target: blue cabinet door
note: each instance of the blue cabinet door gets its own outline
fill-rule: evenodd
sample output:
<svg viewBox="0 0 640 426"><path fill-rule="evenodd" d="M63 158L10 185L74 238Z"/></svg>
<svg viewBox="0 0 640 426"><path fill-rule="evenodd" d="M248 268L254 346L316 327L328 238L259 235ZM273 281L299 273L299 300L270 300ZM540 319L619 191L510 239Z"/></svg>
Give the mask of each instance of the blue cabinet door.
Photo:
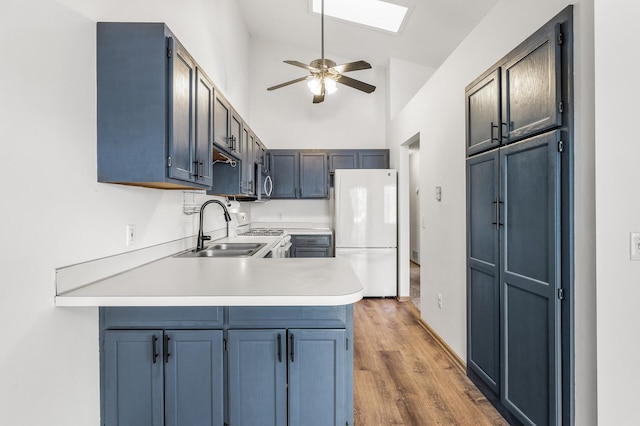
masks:
<svg viewBox="0 0 640 426"><path fill-rule="evenodd" d="M498 67L487 72L480 77L466 88L466 120L467 124L466 131L466 142L467 156L491 149L499 146L501 142L502 123L501 114L501 69Z"/></svg>
<svg viewBox="0 0 640 426"><path fill-rule="evenodd" d="M362 150L358 152L358 168L363 169L389 169L389 150Z"/></svg>
<svg viewBox="0 0 640 426"><path fill-rule="evenodd" d="M224 97L217 91L215 93L215 99L213 108L214 112L214 144L227 153L230 153L232 144L230 134L231 111L231 107Z"/></svg>
<svg viewBox="0 0 640 426"><path fill-rule="evenodd" d="M163 359L162 330L154 330L122 331L105 331L104 354L104 402L103 425L108 426L164 426Z"/></svg>
<svg viewBox="0 0 640 426"><path fill-rule="evenodd" d="M287 391L286 387L287 371L286 330L282 329L275 330L229 330L228 335L228 386L229 408L229 424L236 426L287 426Z"/></svg>
<svg viewBox="0 0 640 426"><path fill-rule="evenodd" d="M196 331L183 330L179 331L165 331L164 340L165 384L165 404L166 426L196 425L203 426L222 426L224 422L224 416L223 407L224 403L223 354L223 332L219 330L200 330Z"/></svg>
<svg viewBox="0 0 640 426"><path fill-rule="evenodd" d="M299 177L299 198L328 198L328 175L327 154L323 152L314 153L302 152L299 155L300 166L299 167L300 172Z"/></svg>
<svg viewBox="0 0 640 426"><path fill-rule="evenodd" d="M193 160L193 176L197 182L210 186L212 183L212 154L213 132L213 119L214 91L212 83L199 67L196 76L195 129L194 135L195 153L195 157Z"/></svg>
<svg viewBox="0 0 640 426"><path fill-rule="evenodd" d="M467 166L467 320L467 367L481 378L495 394L499 395L500 346L499 329L500 313L499 256L499 152L495 150L467 159Z"/></svg>
<svg viewBox="0 0 640 426"><path fill-rule="evenodd" d="M171 118L169 122L169 155L171 159L169 170L170 177L187 181L194 181L193 166L193 147L194 111L193 107L195 100L196 64L184 48L173 38L169 38L169 47L171 54L169 59L170 79L169 101Z"/></svg>
<svg viewBox="0 0 640 426"><path fill-rule="evenodd" d="M330 151L328 155L329 155L329 170L332 174L336 169L355 169L359 167L357 166L358 160L357 151L349 151L341 150L339 151Z"/></svg>
<svg viewBox="0 0 640 426"><path fill-rule="evenodd" d="M560 301L558 297L560 278L560 156L558 148L561 132L555 131L531 138L526 141L503 148L500 155L501 169L501 192L503 201L501 235L501 287L502 309L501 349L503 369L501 402L524 424L557 424L559 411L561 358L560 353Z"/></svg>
<svg viewBox="0 0 640 426"><path fill-rule="evenodd" d="M561 24L557 23L546 28L510 55L509 59L502 67L502 112L506 126L503 130L506 143L510 143L555 127L562 125L563 106L561 106L562 78L561 68L562 64L561 49Z"/></svg>
<svg viewBox="0 0 640 426"><path fill-rule="evenodd" d="M281 198L298 198L299 190L298 186L299 166L298 160L299 156L297 151L280 150L278 151L271 151L270 158L270 169L272 174L273 186L273 191L271 195L272 199Z"/></svg>
<svg viewBox="0 0 640 426"><path fill-rule="evenodd" d="M331 425L342 426L346 424L347 418L347 409L346 392L347 384L345 367L346 355L346 330L334 330L290 329L288 337L289 381L289 426L327 426Z"/></svg>

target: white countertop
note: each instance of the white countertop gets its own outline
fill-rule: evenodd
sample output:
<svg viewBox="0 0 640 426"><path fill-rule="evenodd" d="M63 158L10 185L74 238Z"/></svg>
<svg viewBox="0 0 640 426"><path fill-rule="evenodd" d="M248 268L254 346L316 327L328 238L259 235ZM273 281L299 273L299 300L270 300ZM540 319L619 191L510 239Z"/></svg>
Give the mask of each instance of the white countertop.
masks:
<svg viewBox="0 0 640 426"><path fill-rule="evenodd" d="M348 262L340 258L284 258L280 259L264 258L180 258L168 257L56 296L56 306L96 307L101 306L306 306L343 305L355 303L362 298L362 286Z"/></svg>

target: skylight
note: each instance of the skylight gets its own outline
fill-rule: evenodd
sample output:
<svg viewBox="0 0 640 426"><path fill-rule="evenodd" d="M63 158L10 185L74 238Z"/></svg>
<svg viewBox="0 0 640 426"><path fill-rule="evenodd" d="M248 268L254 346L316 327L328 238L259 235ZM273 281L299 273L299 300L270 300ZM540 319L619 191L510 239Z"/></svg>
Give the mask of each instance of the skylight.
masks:
<svg viewBox="0 0 640 426"><path fill-rule="evenodd" d="M325 15L397 34L400 30L409 10L407 7L379 0L325 0ZM321 13L321 0L312 0L312 11L319 14Z"/></svg>

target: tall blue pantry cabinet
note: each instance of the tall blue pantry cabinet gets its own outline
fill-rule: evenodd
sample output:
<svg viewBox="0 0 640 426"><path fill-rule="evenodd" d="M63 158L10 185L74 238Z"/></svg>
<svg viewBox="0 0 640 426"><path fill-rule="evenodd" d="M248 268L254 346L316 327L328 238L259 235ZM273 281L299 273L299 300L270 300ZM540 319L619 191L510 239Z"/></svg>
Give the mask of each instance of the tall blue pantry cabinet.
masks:
<svg viewBox="0 0 640 426"><path fill-rule="evenodd" d="M541 425L572 424L573 360L572 203L573 103L572 6L559 14L466 88L467 214L467 374L512 424Z"/></svg>

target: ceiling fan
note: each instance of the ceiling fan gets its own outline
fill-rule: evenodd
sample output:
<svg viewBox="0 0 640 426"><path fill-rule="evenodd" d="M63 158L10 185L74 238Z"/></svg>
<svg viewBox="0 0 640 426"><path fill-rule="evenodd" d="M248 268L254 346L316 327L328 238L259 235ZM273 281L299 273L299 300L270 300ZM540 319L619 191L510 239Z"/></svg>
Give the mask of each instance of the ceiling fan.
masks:
<svg viewBox="0 0 640 426"><path fill-rule="evenodd" d="M321 58L312 61L309 65L295 60L284 60L285 63L299 67L309 71L309 75L270 87L266 90L270 91L284 87L302 81L308 81L308 86L314 96L313 103L319 103L323 102L326 94L330 94L337 90L336 83L338 83L360 90L367 93L372 93L376 87L367 83L346 76L342 74L351 71L370 69L371 65L367 62L362 60L339 65L333 61L324 57L324 0L321 1Z"/></svg>

